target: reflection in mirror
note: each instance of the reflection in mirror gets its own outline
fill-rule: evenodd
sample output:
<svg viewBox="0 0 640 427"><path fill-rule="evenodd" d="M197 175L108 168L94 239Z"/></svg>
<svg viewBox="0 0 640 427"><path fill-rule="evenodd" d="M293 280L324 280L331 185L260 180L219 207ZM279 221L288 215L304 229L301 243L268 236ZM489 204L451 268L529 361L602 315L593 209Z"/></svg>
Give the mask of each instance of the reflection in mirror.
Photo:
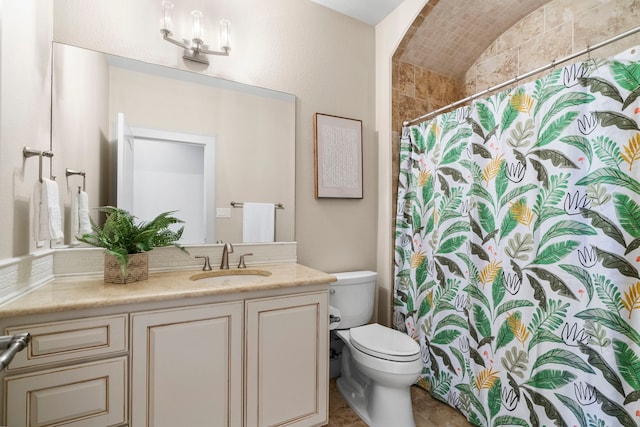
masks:
<svg viewBox="0 0 640 427"><path fill-rule="evenodd" d="M56 172L68 168L85 171L90 207L118 205L144 220L163 211L175 210L177 217L186 220L184 243L243 242L243 208L232 208L231 202L281 203L284 208L275 210L275 241L293 241L295 211L295 96L200 74L142 62L66 45L53 43L52 149L56 150ZM65 183L59 182L65 207L65 244L73 244L71 197L78 189L78 177L68 176ZM130 138L127 143L125 127L118 128L119 112L128 125ZM91 217L99 221L98 211L92 208Z"/></svg>

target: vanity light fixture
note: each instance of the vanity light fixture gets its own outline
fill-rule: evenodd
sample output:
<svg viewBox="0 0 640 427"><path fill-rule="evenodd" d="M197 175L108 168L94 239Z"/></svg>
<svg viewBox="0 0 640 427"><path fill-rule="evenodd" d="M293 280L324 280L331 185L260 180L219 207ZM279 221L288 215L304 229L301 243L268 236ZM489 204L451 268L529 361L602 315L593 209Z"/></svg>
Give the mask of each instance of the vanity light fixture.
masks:
<svg viewBox="0 0 640 427"><path fill-rule="evenodd" d="M229 32L230 22L227 20L220 20L219 47L218 51L208 49L208 45L205 45L203 39L203 24L202 20L203 16L202 12L195 10L191 11L192 29L192 35L191 40L185 39L181 42L172 38L172 13L174 6L169 0L163 0L161 8L160 32L165 40L184 49L183 58L184 59L208 65L209 61L207 55L229 56L230 47Z"/></svg>

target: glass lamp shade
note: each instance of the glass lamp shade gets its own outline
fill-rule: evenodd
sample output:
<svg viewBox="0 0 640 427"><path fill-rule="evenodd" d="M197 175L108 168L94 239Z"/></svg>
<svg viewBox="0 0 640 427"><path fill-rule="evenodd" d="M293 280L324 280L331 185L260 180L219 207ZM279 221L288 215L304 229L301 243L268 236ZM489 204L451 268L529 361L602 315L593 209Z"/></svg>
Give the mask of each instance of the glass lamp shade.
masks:
<svg viewBox="0 0 640 427"><path fill-rule="evenodd" d="M219 45L220 49L225 51L230 50L230 22L225 19L220 21Z"/></svg>
<svg viewBox="0 0 640 427"><path fill-rule="evenodd" d="M196 10L191 11L192 21L192 41L202 43L203 39L203 29L202 20L203 16L202 12Z"/></svg>
<svg viewBox="0 0 640 427"><path fill-rule="evenodd" d="M161 31L171 34L173 29L172 16L173 9L174 7L173 3L167 0L163 0L161 5L161 9L160 26Z"/></svg>

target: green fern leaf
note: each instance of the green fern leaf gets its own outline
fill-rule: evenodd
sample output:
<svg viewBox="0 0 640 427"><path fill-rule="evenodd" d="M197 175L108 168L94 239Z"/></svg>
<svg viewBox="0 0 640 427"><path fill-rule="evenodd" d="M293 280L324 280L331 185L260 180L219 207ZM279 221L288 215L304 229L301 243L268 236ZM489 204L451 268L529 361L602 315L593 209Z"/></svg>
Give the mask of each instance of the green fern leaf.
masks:
<svg viewBox="0 0 640 427"><path fill-rule="evenodd" d="M637 424L634 419L623 407L614 401L609 399L596 388L595 387L595 392L597 400L601 405L602 411L608 415L615 417L618 421L623 427L637 427Z"/></svg>
<svg viewBox="0 0 640 427"><path fill-rule="evenodd" d="M596 98L591 94L580 92L569 92L558 97L546 113L540 123L539 128L544 128L551 118L561 111L569 107L588 103L593 101Z"/></svg>
<svg viewBox="0 0 640 427"><path fill-rule="evenodd" d="M553 394L574 414L580 423L581 426L586 426L586 422L585 415L579 403L572 399L558 393Z"/></svg>
<svg viewBox="0 0 640 427"><path fill-rule="evenodd" d="M533 371L537 368L546 364L550 364L563 365L576 368L588 373L595 374L595 371L583 360L575 354L569 351L562 349L552 349L537 358L532 368Z"/></svg>
<svg viewBox="0 0 640 427"><path fill-rule="evenodd" d="M523 387L531 397L533 402L537 405L543 407L546 415L551 419L555 421L555 426L562 426L566 427L568 425L564 419L561 414L552 402L543 395L527 387ZM533 408L529 408L534 412Z"/></svg>
<svg viewBox="0 0 640 427"><path fill-rule="evenodd" d="M532 264L543 264L543 265L556 263L562 259L574 250L579 244L578 242L569 240L550 244L541 252L537 255Z"/></svg>
<svg viewBox="0 0 640 427"><path fill-rule="evenodd" d="M580 213L586 218L591 220L591 224L595 227L601 229L605 234L607 236L611 238L618 243L623 247L626 247L626 244L624 236L616 224L609 219L598 212L589 209L583 208Z"/></svg>
<svg viewBox="0 0 640 427"><path fill-rule="evenodd" d="M480 123L485 130L489 131L495 128L496 124L495 123L494 113L482 102L478 102L477 105L478 114L479 114Z"/></svg>
<svg viewBox="0 0 640 427"><path fill-rule="evenodd" d="M553 331L563 324L564 319L566 316L569 303L564 304L559 300L549 300L547 304L547 309L543 311L538 307L532 316L532 320L529 326L529 330L535 335L541 328L549 331Z"/></svg>
<svg viewBox="0 0 640 427"><path fill-rule="evenodd" d="M507 102L507 104L504 109L500 123L500 130L502 134L507 129L508 129L510 125L514 122L520 112L513 106L511 102ZM518 92L516 90L516 95ZM522 89L519 90L522 91Z"/></svg>
<svg viewBox="0 0 640 427"><path fill-rule="evenodd" d="M438 254L449 253L453 252L460 248L460 246L468 240L466 234L461 236L457 236L443 241L437 251Z"/></svg>
<svg viewBox="0 0 640 427"><path fill-rule="evenodd" d="M589 163L593 162L592 161L593 155L593 151L592 147L587 138L577 135L573 135L571 136L567 136L559 139L560 141L566 144L574 147L578 149L583 153L584 153Z"/></svg>
<svg viewBox="0 0 640 427"><path fill-rule="evenodd" d="M596 117L602 127L614 126L620 129L625 130L635 130L640 131L637 122L632 118L623 114L619 113L615 111L597 111L593 113Z"/></svg>
<svg viewBox="0 0 640 427"><path fill-rule="evenodd" d="M549 124L549 125L543 132L539 134L535 146L540 147L544 146L556 140L561 133L571 124L578 115L578 112L568 112Z"/></svg>
<svg viewBox="0 0 640 427"><path fill-rule="evenodd" d="M584 320L589 320L596 321L609 328L619 333L624 335L637 345L640 346L640 334L629 323L624 320L616 313L602 309L595 309L587 309L580 312L575 315L577 317Z"/></svg>
<svg viewBox="0 0 640 427"><path fill-rule="evenodd" d="M640 276L637 269L628 261L623 257L619 255L605 251L595 246L598 257L601 261L603 267L611 269L617 269L622 275L635 278L640 280Z"/></svg>
<svg viewBox="0 0 640 427"><path fill-rule="evenodd" d="M507 236L510 232L514 230L518 224L518 222L510 210L504 215L504 217L500 229L500 237L499 235L500 240Z"/></svg>
<svg viewBox="0 0 640 427"><path fill-rule="evenodd" d="M529 351L538 344L543 343L564 344L563 340L551 332L543 329L540 329L537 333L533 335L529 343L528 347L528 351Z"/></svg>
<svg viewBox="0 0 640 427"><path fill-rule="evenodd" d="M595 235L598 233L591 227L578 221L566 220L560 220L552 226L549 229L540 240L539 247L541 247L551 240L558 237L570 235Z"/></svg>
<svg viewBox="0 0 640 427"><path fill-rule="evenodd" d="M546 389L557 389L571 382L577 378L575 374L567 371L553 370L543 370L531 376L531 378L524 383L537 388Z"/></svg>
<svg viewBox="0 0 640 427"><path fill-rule="evenodd" d="M588 86L591 92L594 93L598 92L605 96L614 100L620 103L624 103L619 91L616 86L605 80L599 77L591 77L589 78L582 78L578 79L579 83L583 86L587 87Z"/></svg>
<svg viewBox="0 0 640 427"><path fill-rule="evenodd" d="M601 275L593 276L596 291L601 301L608 310L619 313L623 310L622 297L616 285L608 278Z"/></svg>
<svg viewBox="0 0 640 427"><path fill-rule="evenodd" d="M513 341L514 337L515 337L511 328L508 321L505 320L500 327L497 334L495 342L496 347L495 348L496 351L501 348L504 347ZM519 314L518 312L513 315Z"/></svg>
<svg viewBox="0 0 640 427"><path fill-rule="evenodd" d="M590 275L588 271L581 267L574 265L562 264L558 266L576 278L584 286L588 296L588 303L590 303L593 297L594 289L593 282Z"/></svg>
<svg viewBox="0 0 640 427"><path fill-rule="evenodd" d="M623 63L619 61L612 61L610 67L614 78L617 83L628 91L632 91L636 89L640 86L640 64L636 63Z"/></svg>
<svg viewBox="0 0 640 427"><path fill-rule="evenodd" d="M633 238L640 238L640 205L628 196L623 194L614 194L614 203L620 224Z"/></svg>
<svg viewBox="0 0 640 427"><path fill-rule="evenodd" d="M447 329L435 335L431 340L431 344L437 344L444 345L449 344L459 337L462 333L458 330L452 329Z"/></svg>
<svg viewBox="0 0 640 427"><path fill-rule="evenodd" d="M625 342L615 339L614 338L613 342L616 361L619 371L622 376L634 390L640 390L640 358Z"/></svg>

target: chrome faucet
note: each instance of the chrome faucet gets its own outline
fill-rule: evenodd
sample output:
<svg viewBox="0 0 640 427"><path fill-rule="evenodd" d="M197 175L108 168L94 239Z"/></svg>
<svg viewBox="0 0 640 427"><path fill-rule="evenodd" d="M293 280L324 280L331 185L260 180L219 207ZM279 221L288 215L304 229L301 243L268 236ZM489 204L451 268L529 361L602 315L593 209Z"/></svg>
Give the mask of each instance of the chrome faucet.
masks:
<svg viewBox="0 0 640 427"><path fill-rule="evenodd" d="M228 259L228 255L229 253L233 253L234 251L233 247L231 243L227 243L223 245L222 261L221 259L220 269L229 269Z"/></svg>

